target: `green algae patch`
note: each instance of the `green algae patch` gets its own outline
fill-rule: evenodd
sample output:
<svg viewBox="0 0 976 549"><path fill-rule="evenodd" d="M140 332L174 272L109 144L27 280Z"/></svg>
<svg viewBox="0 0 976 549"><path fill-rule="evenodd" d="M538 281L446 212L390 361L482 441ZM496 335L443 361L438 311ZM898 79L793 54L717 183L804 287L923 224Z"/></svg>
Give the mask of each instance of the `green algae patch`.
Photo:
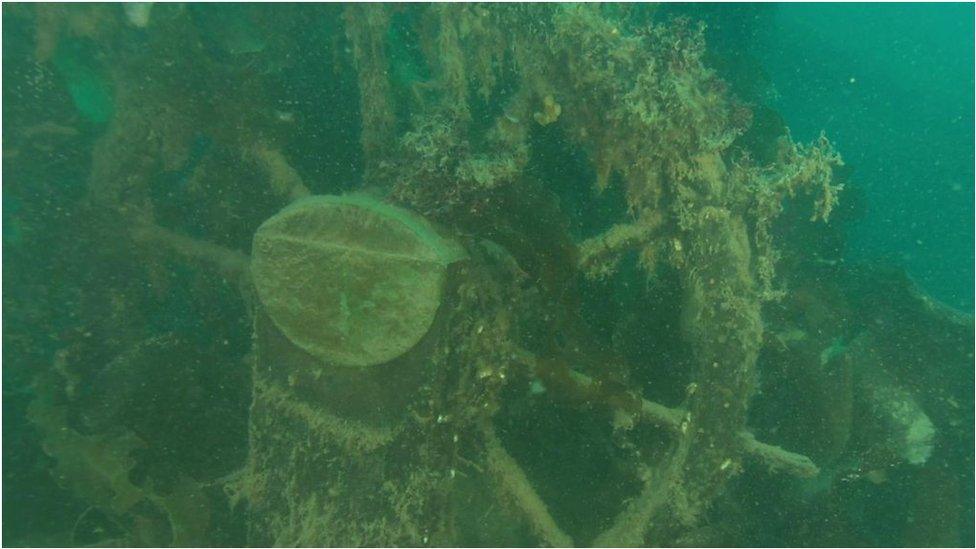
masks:
<svg viewBox="0 0 976 549"><path fill-rule="evenodd" d="M410 212L362 195L311 197L297 201L261 225L254 237L252 273L258 296L274 323L295 345L317 358L338 366L363 367L387 362L403 354L419 342L430 328L440 305L448 266L465 256L463 249L455 243L440 236L426 220Z"/></svg>

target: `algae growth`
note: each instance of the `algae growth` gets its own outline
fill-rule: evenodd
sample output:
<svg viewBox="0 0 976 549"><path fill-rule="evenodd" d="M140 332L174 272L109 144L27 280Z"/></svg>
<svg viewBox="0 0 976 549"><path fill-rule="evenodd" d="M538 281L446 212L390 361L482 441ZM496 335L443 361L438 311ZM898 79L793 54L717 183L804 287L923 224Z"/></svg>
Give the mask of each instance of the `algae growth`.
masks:
<svg viewBox="0 0 976 549"><path fill-rule="evenodd" d="M765 100L753 60L707 44L708 31L694 7L608 4L108 5L5 5L5 187L8 290L4 296L5 390L21 439L5 438L4 534L9 545L549 546L966 544L972 537L972 316L955 313L926 298L897 270L843 263L844 227L858 212L847 200L857 181L827 135L799 144ZM36 502L36 519L17 524L10 502L26 493Z"/></svg>

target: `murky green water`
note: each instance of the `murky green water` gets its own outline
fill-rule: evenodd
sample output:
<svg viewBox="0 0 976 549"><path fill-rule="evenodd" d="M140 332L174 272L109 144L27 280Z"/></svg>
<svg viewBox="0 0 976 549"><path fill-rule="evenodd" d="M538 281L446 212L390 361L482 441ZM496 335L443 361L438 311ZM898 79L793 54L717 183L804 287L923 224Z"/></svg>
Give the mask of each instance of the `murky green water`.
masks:
<svg viewBox="0 0 976 549"><path fill-rule="evenodd" d="M10 546L569 546L964 546L973 545L973 9L971 5L534 5L151 4L3 5L3 543Z"/></svg>

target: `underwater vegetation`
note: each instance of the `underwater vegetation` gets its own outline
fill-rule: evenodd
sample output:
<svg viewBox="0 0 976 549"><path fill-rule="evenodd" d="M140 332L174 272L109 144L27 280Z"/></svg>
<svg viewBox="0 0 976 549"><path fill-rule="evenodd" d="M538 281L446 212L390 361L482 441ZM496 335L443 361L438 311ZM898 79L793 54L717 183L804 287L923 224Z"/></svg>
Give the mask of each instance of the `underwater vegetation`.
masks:
<svg viewBox="0 0 976 549"><path fill-rule="evenodd" d="M689 6L590 4L236 4L4 5L4 276L4 504L4 541L9 545L189 546L962 545L973 544L973 320L926 297L896 268L843 262L844 226L858 214L856 176L826 135L799 144L764 99L752 60L707 46L707 30Z"/></svg>

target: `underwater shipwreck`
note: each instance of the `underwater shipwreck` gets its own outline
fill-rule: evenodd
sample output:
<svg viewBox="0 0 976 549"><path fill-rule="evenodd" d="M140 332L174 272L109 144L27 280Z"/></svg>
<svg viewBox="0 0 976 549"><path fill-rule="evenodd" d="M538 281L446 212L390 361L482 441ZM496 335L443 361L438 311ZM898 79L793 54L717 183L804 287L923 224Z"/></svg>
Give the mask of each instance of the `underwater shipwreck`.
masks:
<svg viewBox="0 0 976 549"><path fill-rule="evenodd" d="M965 545L973 543L973 318L928 299L899 268L844 262L845 226L860 214L856 173L826 136L798 143L766 100L752 60L711 45L693 6L588 4L242 5L173 4L3 5L4 38L4 540L7 545L130 546L514 546Z"/></svg>

